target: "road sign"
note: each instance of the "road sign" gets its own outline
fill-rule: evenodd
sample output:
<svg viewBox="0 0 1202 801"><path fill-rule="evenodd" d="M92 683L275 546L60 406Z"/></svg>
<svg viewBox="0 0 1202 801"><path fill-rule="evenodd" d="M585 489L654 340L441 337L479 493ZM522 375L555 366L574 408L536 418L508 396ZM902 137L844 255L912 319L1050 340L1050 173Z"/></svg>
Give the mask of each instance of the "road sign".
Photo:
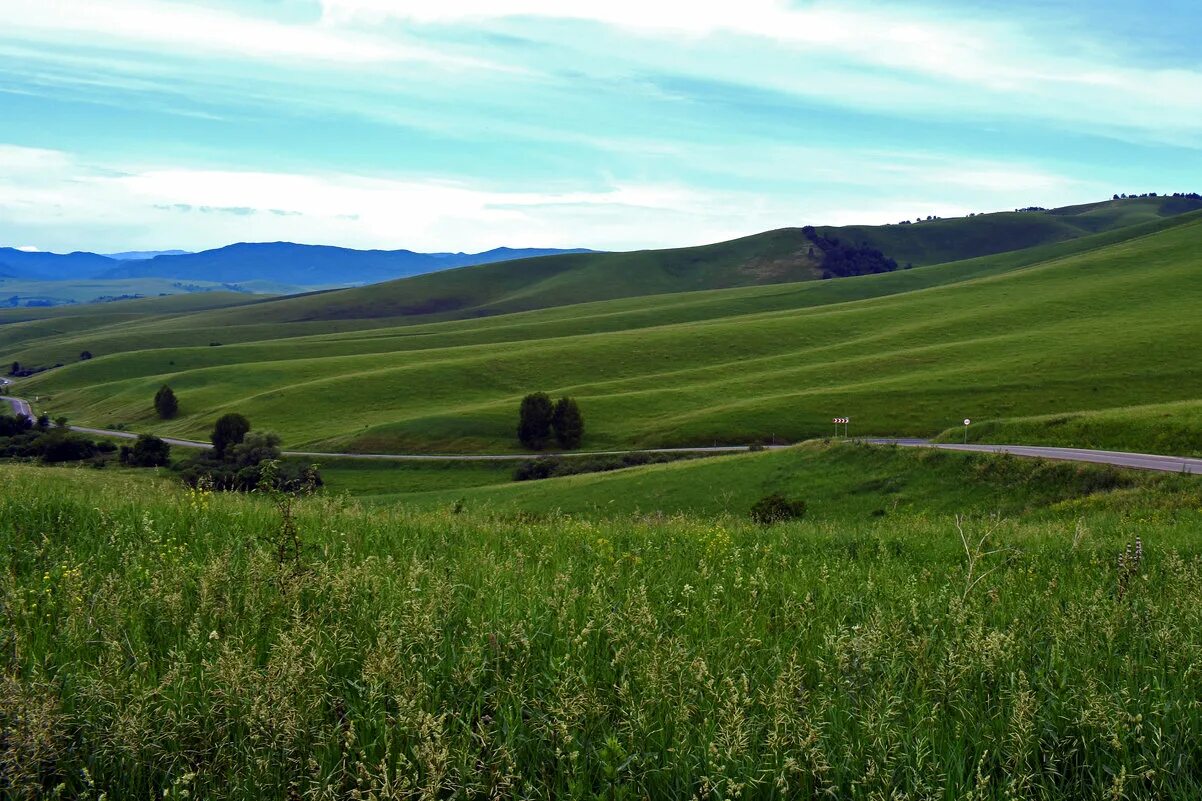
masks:
<svg viewBox="0 0 1202 801"><path fill-rule="evenodd" d="M849 423L849 418L839 417L834 418L832 422L836 424L845 424Z"/></svg>
<svg viewBox="0 0 1202 801"><path fill-rule="evenodd" d="M967 426L971 425L971 420L966 418L964 421L964 425Z"/></svg>

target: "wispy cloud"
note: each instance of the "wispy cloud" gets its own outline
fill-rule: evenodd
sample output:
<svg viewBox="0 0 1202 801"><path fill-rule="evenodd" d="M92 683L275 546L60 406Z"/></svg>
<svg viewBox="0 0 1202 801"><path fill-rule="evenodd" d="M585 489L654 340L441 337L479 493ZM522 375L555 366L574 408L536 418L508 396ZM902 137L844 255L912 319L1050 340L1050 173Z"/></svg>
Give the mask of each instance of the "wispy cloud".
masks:
<svg viewBox="0 0 1202 801"><path fill-rule="evenodd" d="M182 55L221 53L248 59L284 59L349 64L417 61L457 66L482 65L482 61L458 56L395 36L383 38L362 32L306 23L288 23L194 4L145 0L106 0L102 4L85 0L6 0L4 11L4 36L56 41L81 36L88 46L116 47L123 46Z"/></svg>
<svg viewBox="0 0 1202 801"><path fill-rule="evenodd" d="M1055 175L985 163L972 164L982 179L969 190L943 189L939 203L915 195L921 174L942 182L959 173L951 165L931 159L902 160L882 154L828 155L830 159L845 159L843 169L875 182L870 201L860 187L819 197L778 197L750 191L705 189L680 184L615 180L591 191L505 191L476 182L372 177L346 173L299 173L148 167L130 164L92 163L59 151L0 145L0 241L34 241L44 249L70 249L79 246L102 251L170 246L198 249L239 241L284 240L339 243L358 247L483 250L503 244L518 246L589 246L610 249L689 244L725 239L767 228L825 222L890 222L917 214L950 214L974 209L965 199L980 196L982 182L1008 202L1016 185L1062 191L1073 181ZM842 196L846 209L831 203Z"/></svg>
<svg viewBox="0 0 1202 801"><path fill-rule="evenodd" d="M625 49L618 58L653 63L658 69L723 78L859 107L971 113L1093 123L1117 133L1135 131L1184 143L1202 132L1202 69L1166 69L1122 63L1103 45L1080 41L1038 18L1003 23L967 9L909 4L894 6L822 2L800 6L780 0L745 0L739 3L641 2L634 0L508 0L499 3L488 0L323 0L324 18L331 26L347 26L398 18L414 25L457 26L502 25L531 34L533 23L558 20L605 26L661 41L660 49ZM757 40L780 48L765 54L753 43L739 45L739 38ZM688 49L689 39L710 38L706 50ZM571 36L556 28L551 37L561 40ZM587 48L589 37L579 37Z"/></svg>

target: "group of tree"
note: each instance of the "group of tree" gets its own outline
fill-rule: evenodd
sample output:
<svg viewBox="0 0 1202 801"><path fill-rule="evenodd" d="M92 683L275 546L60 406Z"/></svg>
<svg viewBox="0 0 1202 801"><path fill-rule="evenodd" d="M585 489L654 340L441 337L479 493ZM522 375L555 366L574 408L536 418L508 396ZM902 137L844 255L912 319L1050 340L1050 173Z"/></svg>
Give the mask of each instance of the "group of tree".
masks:
<svg viewBox="0 0 1202 801"><path fill-rule="evenodd" d="M279 436L273 433L253 431L249 420L241 414L231 413L222 416L215 422L210 438L212 449L198 453L181 466L181 479L190 486L205 486L215 490L248 492L267 487L284 492L310 491L321 486L323 482L316 466L282 461Z"/></svg>
<svg viewBox="0 0 1202 801"><path fill-rule="evenodd" d="M543 450L553 439L562 449L575 449L580 447L584 433L584 420L578 404L573 398L563 397L553 402L547 394L540 392L527 395L522 401L519 412L518 439L524 447L534 450Z"/></svg>
<svg viewBox="0 0 1202 801"><path fill-rule="evenodd" d="M31 366L23 364L18 361L13 361L10 366L7 374L14 377L29 377L42 372L55 368L64 366L61 362L48 366Z"/></svg>
<svg viewBox="0 0 1202 801"><path fill-rule="evenodd" d="M24 416L0 415L0 458L36 459L46 463L57 463L90 461L99 468L118 448L108 441L95 441L70 431L67 427L65 418L60 418L58 425L52 425L48 415L42 415L35 422Z"/></svg>
<svg viewBox="0 0 1202 801"><path fill-rule="evenodd" d="M1143 198L1169 197L1176 198L1183 198L1197 200L1202 200L1202 194L1195 192L1174 192L1170 195L1160 195L1156 192L1149 192L1140 194L1136 193L1127 194L1125 193L1117 193L1113 195L1112 200Z"/></svg>
<svg viewBox="0 0 1202 801"><path fill-rule="evenodd" d="M845 277L890 272L898 269L897 261L865 243L857 246L845 243L836 238L822 235L813 226L805 226L803 233L822 253L820 264L823 273L822 278Z"/></svg>

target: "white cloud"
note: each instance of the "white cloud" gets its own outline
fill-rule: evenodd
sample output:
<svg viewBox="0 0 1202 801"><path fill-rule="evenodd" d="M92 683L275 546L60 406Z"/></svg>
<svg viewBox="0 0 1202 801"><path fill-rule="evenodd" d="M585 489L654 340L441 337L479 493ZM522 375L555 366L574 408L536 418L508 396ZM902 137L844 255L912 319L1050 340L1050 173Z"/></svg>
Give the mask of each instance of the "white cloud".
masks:
<svg viewBox="0 0 1202 801"><path fill-rule="evenodd" d="M3 9L4 29L0 37L57 41L82 39L87 46L112 46L116 44L168 53L174 56L219 53L245 58L264 58L356 64L416 61L462 66L480 63L395 37L383 38L362 32L305 23L285 23L187 3L144 0L5 0Z"/></svg>
<svg viewBox="0 0 1202 801"><path fill-rule="evenodd" d="M801 6L782 0L743 0L737 4L686 0L407 0L322 0L324 20L333 28L396 19L415 25L473 26L506 25L530 35L529 23L540 19L592 23L677 44L699 37L751 38L783 48L774 63L753 43L731 44L731 52L743 54L747 69L710 46L704 59L666 46L656 64L663 69L780 90L858 107L910 110L914 116L933 109L952 114L984 113L1096 124L1109 131L1140 131L1152 137L1187 143L1202 131L1202 71L1125 65L1102 47L1087 48L1077 37L1033 18L1026 29L1014 22L941 8L931 12L914 3L892 8L881 4L821 2ZM635 51L614 54L620 60L640 57ZM575 44L588 47L588 38L581 36Z"/></svg>
<svg viewBox="0 0 1202 801"><path fill-rule="evenodd" d="M796 193L760 194L672 184L614 180L600 187L505 191L462 180L368 177L343 173L295 173L87 163L59 151L0 145L0 241L36 241L49 250L203 249L240 241L284 240L368 248L407 248L430 251L488 249L499 245L620 249L700 244L790 225L894 222L898 219L1029 205L1034 191L1042 204L1080 201L1082 185L1074 180L1022 166L876 153L852 154L807 152L805 158L856 178L820 197Z"/></svg>

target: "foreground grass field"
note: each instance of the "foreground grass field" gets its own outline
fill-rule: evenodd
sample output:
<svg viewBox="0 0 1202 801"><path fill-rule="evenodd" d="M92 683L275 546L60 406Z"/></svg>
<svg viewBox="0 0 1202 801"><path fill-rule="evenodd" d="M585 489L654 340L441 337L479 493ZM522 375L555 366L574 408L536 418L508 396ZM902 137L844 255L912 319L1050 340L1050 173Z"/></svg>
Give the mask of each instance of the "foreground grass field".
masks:
<svg viewBox="0 0 1202 801"><path fill-rule="evenodd" d="M831 416L851 416L853 434L933 436L967 416L981 423L1027 417L1024 442L1057 441L1061 433L1039 419L1089 413L1095 445L1120 448L1139 441L1152 426L1162 434L1156 447L1184 455L1202 452L1189 404L1202 397L1202 374L1194 363L1195 342L1202 341L1202 264L1198 256L1202 219L1196 214L1059 245L952 265L861 278L630 299L507 316L418 326L380 320L311 319L287 323L266 321L281 310L327 302L325 295L121 323L57 339L1 329L21 361L37 361L57 349L85 347L98 357L24 381L18 390L78 422L200 438L222 411L244 412L258 427L278 430L288 445L324 450L393 451L513 451L517 401L531 389L570 394L580 400L587 422L586 449L807 439L828 434ZM148 399L167 381L181 398L181 417L166 424L154 418Z"/></svg>
<svg viewBox="0 0 1202 801"><path fill-rule="evenodd" d="M760 528L734 516L590 518L467 510L366 509L328 496L301 501L292 515L303 546L299 559L278 556L290 530L268 498L192 494L142 474L0 466L0 645L0 793L7 797L385 798L438 797L620 798L1196 798L1202 791L1199 653L1202 649L1202 511L1187 489L1146 496L1132 509L1121 489L1041 514L992 517L993 501L950 512L912 508L879 519L866 505L854 514Z"/></svg>

